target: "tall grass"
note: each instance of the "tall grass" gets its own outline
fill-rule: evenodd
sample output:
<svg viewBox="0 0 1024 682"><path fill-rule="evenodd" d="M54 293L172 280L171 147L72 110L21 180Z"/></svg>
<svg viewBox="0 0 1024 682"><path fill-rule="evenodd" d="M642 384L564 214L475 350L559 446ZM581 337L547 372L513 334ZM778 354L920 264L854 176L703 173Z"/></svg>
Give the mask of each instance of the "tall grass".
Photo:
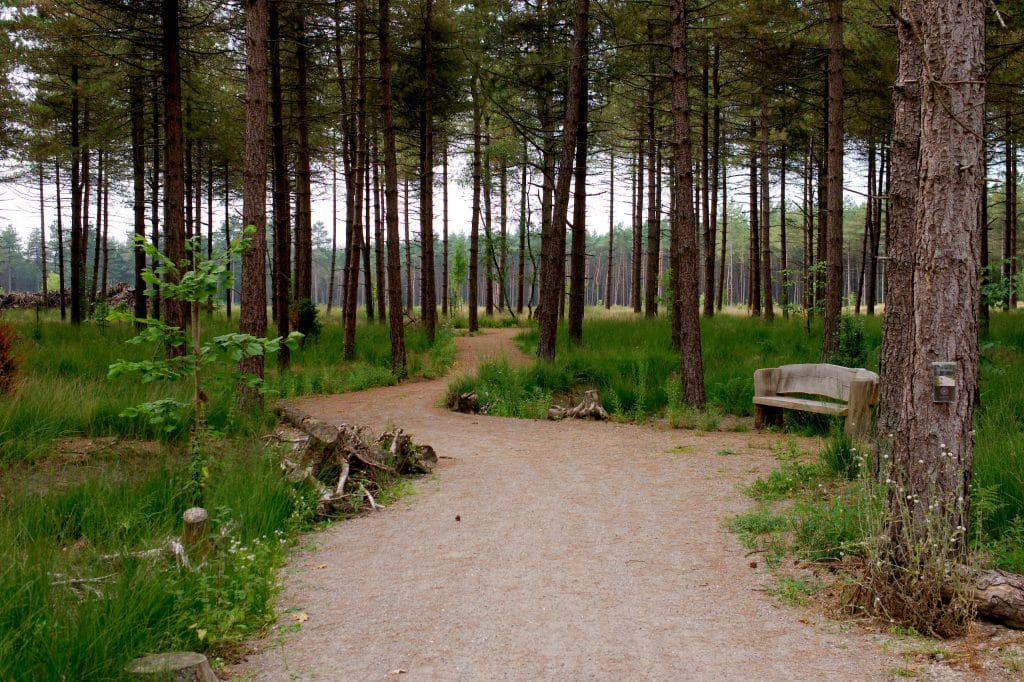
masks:
<svg viewBox="0 0 1024 682"><path fill-rule="evenodd" d="M107 380L108 365L119 359L140 360L154 358L163 352L160 348L126 343L136 334L129 323L98 324L89 321L77 328L56 321L54 313L47 313L38 325L27 313L7 317L18 332L17 354L24 358L17 388L12 394L0 397L0 462L34 460L51 454L54 439L75 435L174 439L182 434L161 432L142 418L128 419L120 416L124 408L161 398L187 400L189 387L183 383L142 383L127 379ZM326 324L319 338L311 340L293 354L290 372L277 372L275 358L268 358L266 388L271 396L287 397L311 393L344 392L392 383L387 325L366 323L358 328L355 362L341 362L341 328ZM206 376L209 397L208 422L214 430L235 435L253 435L273 421L268 412L238 413L233 404L234 376L230 367ZM449 329L441 329L434 344L429 344L423 330L412 326L407 335L410 375L435 376L442 374L454 359L454 348ZM220 317L203 320L206 337L236 331L236 325Z"/></svg>
<svg viewBox="0 0 1024 682"><path fill-rule="evenodd" d="M144 653L179 649L220 651L266 624L273 617L273 572L283 556L285 538L309 518L304 513L314 505L279 474L276 456L255 444L242 442L220 453L212 465L207 496L220 546L202 571L184 571L162 558L131 557L128 553L160 546L168 536L180 534L180 516L185 507L185 466L168 455L139 465L142 471L126 478L101 470L68 487L45 491L5 489L0 518L0 588L6 596L0 602L0 679L120 679L125 663ZM80 578L96 582L69 583Z"/></svg>

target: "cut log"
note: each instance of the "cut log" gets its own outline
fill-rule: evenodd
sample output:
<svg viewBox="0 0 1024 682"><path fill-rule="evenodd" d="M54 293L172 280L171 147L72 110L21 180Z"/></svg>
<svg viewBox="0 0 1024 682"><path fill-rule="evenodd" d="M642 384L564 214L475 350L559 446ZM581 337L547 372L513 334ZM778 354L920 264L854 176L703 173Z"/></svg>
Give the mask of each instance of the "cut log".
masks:
<svg viewBox="0 0 1024 682"><path fill-rule="evenodd" d="M278 414L294 428L279 429L278 440L291 446L292 451L282 460L281 467L288 479L294 483L306 482L318 495L317 514L326 517L357 507L361 497L371 500L371 506L379 507L375 500L381 480L400 475L429 473L437 463L437 457L432 448L416 444L400 428L393 428L375 438L365 429L345 424L334 425L315 418L293 406L278 407Z"/></svg>
<svg viewBox="0 0 1024 682"><path fill-rule="evenodd" d="M164 681L169 680L176 682L217 682L218 680L205 655L193 652L172 652L169 653L149 655L134 660L124 669L129 673L140 678Z"/></svg>
<svg viewBox="0 0 1024 682"><path fill-rule="evenodd" d="M449 410L465 413L475 414L479 412L478 395L474 392L469 392L465 393L449 393L447 397L447 406Z"/></svg>
<svg viewBox="0 0 1024 682"><path fill-rule="evenodd" d="M988 570L980 573L974 583L972 597L979 617L1016 629L1024 629L1024 576L997 570Z"/></svg>

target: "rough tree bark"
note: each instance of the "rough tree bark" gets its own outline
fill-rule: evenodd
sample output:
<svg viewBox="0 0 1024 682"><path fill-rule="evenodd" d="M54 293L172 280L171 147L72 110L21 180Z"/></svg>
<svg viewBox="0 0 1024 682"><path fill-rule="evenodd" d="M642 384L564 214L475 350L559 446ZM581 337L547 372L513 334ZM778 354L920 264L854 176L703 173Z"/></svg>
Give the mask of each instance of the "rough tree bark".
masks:
<svg viewBox="0 0 1024 682"><path fill-rule="evenodd" d="M672 246L678 250L680 269L677 279L680 299L680 318L672 323L679 326L680 335L681 376L684 402L695 407L703 406L705 399L699 316L699 299L698 252L695 220L691 198L693 181L692 153L687 68L687 16L686 0L670 0L671 22L672 117L673 127L673 191L675 195L672 214L679 243Z"/></svg>
<svg viewBox="0 0 1024 682"><path fill-rule="evenodd" d="M268 11L267 0L246 0L245 8L246 14L245 52L246 56L246 87L245 150L243 176L243 225L255 227L253 239L242 255L242 292L239 331L257 336L265 336L267 327L265 282L267 154L266 130L267 118L267 49ZM264 359L262 354L242 359L238 371L263 377ZM259 392L240 383L237 395L238 401L244 405L258 403L262 400Z"/></svg>
<svg viewBox="0 0 1024 682"><path fill-rule="evenodd" d="M842 303L843 250L843 143L844 121L843 82L843 27L842 0L828 0L829 23L828 77L827 174L826 267L821 358L825 360L836 351Z"/></svg>
<svg viewBox="0 0 1024 682"><path fill-rule="evenodd" d="M289 172L284 127L284 110L283 105L280 14L279 7L281 0L269 0L268 11L268 37L270 57L270 79L272 159L273 163L272 196L274 227L273 237L272 308L278 336L287 337L289 333L289 290L291 267L291 217ZM288 367L290 358L287 347L282 347L277 356L278 369L284 370ZM298 232L296 232L296 273L299 269L298 263L301 259Z"/></svg>
<svg viewBox="0 0 1024 682"><path fill-rule="evenodd" d="M542 236L540 285L540 300L537 313L539 324L538 358L550 362L554 360L560 302L564 296L564 259L570 185L573 175L573 163L578 133L579 101L585 94L582 90L585 84L585 59L589 28L589 0L580 0L575 17L573 50L570 61L561 157L556 183L551 223L548 233Z"/></svg>
<svg viewBox="0 0 1024 682"><path fill-rule="evenodd" d="M406 376L406 358L404 336L404 321L402 311L401 270L399 242L397 158L393 109L390 32L390 11L389 0L379 0L379 61L381 84L381 111L384 147L384 187L386 206L385 216L387 233L388 269L387 286L392 371L398 379Z"/></svg>
<svg viewBox="0 0 1024 682"><path fill-rule="evenodd" d="M977 381L981 177L983 173L983 109L976 104L985 100L984 39L984 4L965 0L903 0L898 20L899 56L893 160L893 211L891 256L899 270L898 278L889 282L882 358L883 443L892 456L886 472L889 486L879 574L898 588L880 594L887 611L902 616L909 600L919 607L930 595L910 588L936 551L941 565L965 557L974 438L973 419ZM955 391L949 403L933 400L932 362L948 361L956 364ZM920 610L928 617L946 619L941 604ZM938 545L931 544L935 533L955 539ZM961 622L942 627L964 626Z"/></svg>
<svg viewBox="0 0 1024 682"><path fill-rule="evenodd" d="M428 340L432 344L436 332L437 318L434 261L433 207L434 157L434 136L433 103L434 93L433 0L426 0L423 31L421 41L421 57L423 65L423 96L420 117L420 203L421 257L421 314Z"/></svg>
<svg viewBox="0 0 1024 682"><path fill-rule="evenodd" d="M585 296L586 271L586 192L588 141L588 56L587 40L583 48L578 102L577 133L574 176L572 237L570 248L570 263L568 321L568 337L576 342L582 342Z"/></svg>

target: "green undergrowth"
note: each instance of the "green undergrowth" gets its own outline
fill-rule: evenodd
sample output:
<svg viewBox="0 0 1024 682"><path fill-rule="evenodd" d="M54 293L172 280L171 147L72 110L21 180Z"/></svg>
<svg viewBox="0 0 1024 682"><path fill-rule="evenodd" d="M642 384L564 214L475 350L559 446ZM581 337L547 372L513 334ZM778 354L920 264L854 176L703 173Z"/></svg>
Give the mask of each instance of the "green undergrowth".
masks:
<svg viewBox="0 0 1024 682"><path fill-rule="evenodd" d="M125 408L163 398L188 399L190 385L159 382L147 384L126 379L111 381L106 378L110 364L118 360L150 360L162 355L162 349L126 343L136 333L130 324L86 322L77 328L57 320L55 312L49 311L38 324L28 312L15 312L4 315L19 335L15 351L21 363L14 393L0 397L0 463L42 459L53 452L55 439L72 436L176 440L183 436L185 425L166 431L155 427L142 417L131 419L120 416ZM292 354L291 370L278 373L274 357L268 358L266 388L269 397L292 397L305 394L345 392L393 383L387 324L363 323L357 330L356 361L341 362L342 331L337 324L325 324L318 338L308 340L303 348ZM234 408L233 393L235 377L230 370L204 378L209 396L207 419L211 430L235 436L253 436L274 421L269 410L240 413ZM429 344L422 329L412 325L407 334L409 375L431 378L443 374L454 360L454 344L450 330L442 326L434 344ZM235 331L238 325L219 316L204 322L205 335L210 337Z"/></svg>
<svg viewBox="0 0 1024 682"><path fill-rule="evenodd" d="M870 479L866 462L870 459L851 446L841 431L833 431L816 456L801 452L794 442L776 449L777 467L767 475L757 479L742 490L758 504L754 509L731 518L727 524L749 552L763 555L769 566L777 566L784 557L791 556L799 559L836 565L850 557L864 557L868 544L868 536L882 512L884 491ZM1024 522L1019 515L1006 523L992 512L1008 505L976 480L972 494L972 549L983 565L1019 573L1024 570Z"/></svg>
<svg viewBox="0 0 1024 682"><path fill-rule="evenodd" d="M316 495L309 487L291 485L279 470L280 453L255 441L219 441L213 442L204 502L210 512L212 547L205 564L198 571L181 568L166 555L142 556L138 553L165 546L168 538L181 534L181 514L188 505L186 456L172 447L141 456L118 451L87 467L64 472L74 480L61 481L52 471L44 478L23 467L3 486L0 504L0 613L0 680L124 679L123 668L131 659L147 653L183 650L204 651L214 657L234 657L238 643L260 631L274 620L275 573L298 534L315 524ZM407 480L388 478L377 500L384 504L411 491Z"/></svg>

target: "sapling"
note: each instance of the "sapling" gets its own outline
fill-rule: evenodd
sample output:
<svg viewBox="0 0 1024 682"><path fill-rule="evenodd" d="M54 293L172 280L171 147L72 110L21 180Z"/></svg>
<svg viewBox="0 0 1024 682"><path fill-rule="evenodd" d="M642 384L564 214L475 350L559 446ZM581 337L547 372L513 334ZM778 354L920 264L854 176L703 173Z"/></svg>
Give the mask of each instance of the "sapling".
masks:
<svg viewBox="0 0 1024 682"><path fill-rule="evenodd" d="M277 352L282 343L295 350L302 335L295 331L286 338L262 338L247 334L233 333L217 336L204 343L202 337L200 305L216 295L219 289L232 287L233 277L229 264L232 258L242 252L250 242L256 228L249 226L223 253L204 259L197 240L186 240L186 257L180 262L175 262L142 237L136 237L135 242L157 266L143 271L142 278L151 288L144 293L188 303L190 311L190 327L187 331L152 318L137 318L125 311L111 313L110 319L131 321L140 326L140 332L129 343L156 343L179 352L170 352L163 358L139 361L120 360L109 367L108 378L114 378L129 374L139 375L144 383L191 379L192 394L191 403L169 398L152 401L125 409L120 416L132 418L144 416L155 426L170 434L191 417L190 445L191 503L199 505L208 473L205 464L204 444L208 434L203 407L207 399L203 388L204 366L235 364L244 357L252 357ZM238 380L253 388L261 388L262 381L259 377L241 374Z"/></svg>

